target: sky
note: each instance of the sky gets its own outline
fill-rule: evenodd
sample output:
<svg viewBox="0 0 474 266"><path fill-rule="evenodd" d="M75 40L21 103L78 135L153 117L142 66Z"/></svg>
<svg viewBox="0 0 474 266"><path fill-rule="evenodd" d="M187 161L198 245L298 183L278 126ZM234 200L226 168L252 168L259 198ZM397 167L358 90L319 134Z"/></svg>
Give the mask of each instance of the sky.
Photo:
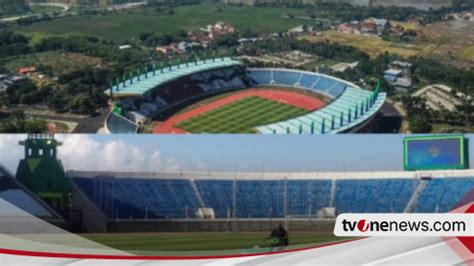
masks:
<svg viewBox="0 0 474 266"><path fill-rule="evenodd" d="M322 136L288 135L270 135L266 136L256 135L57 135L56 138L63 142L58 155L67 170L102 171L130 171L151 172L202 171L245 172L249 171L262 172L351 171L393 171L402 170L403 149L402 142L404 135L326 135ZM19 160L23 158L24 149L17 143L26 138L26 135L0 135L0 163L13 173L16 172ZM474 150L474 141L470 141L470 151ZM465 135L469 138L474 140L474 135ZM470 165L474 165L472 155Z"/></svg>

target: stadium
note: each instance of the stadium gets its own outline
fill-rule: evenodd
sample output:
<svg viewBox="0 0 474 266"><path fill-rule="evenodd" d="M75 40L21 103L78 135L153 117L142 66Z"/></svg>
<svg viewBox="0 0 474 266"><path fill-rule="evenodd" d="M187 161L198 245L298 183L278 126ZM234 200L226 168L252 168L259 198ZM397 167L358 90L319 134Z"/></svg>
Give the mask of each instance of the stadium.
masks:
<svg viewBox="0 0 474 266"><path fill-rule="evenodd" d="M259 252L247 250L257 245L261 245L263 237L277 224L282 224L293 236L292 245L303 244L326 243L342 239L330 235L337 215L343 213L444 213L474 201L474 172L469 168L467 139L463 136L442 136L406 137L404 141L404 171L366 172L204 172L142 172L64 171L62 163L56 156L58 147L62 144L50 136L30 135L28 139L20 143L25 148L25 158L21 160L15 175L2 168L0 172L0 198L37 217L75 233L95 233L94 240L124 249L131 248L126 239L141 250L161 250L150 243L149 237L189 237L193 243L202 234L214 234L207 245L188 247L189 242L175 244L165 243L165 250L179 250L239 248L248 252ZM241 238L256 237L245 240L232 238L232 233L239 232ZM106 241L118 233L120 237L118 243ZM303 239L308 234L315 234L316 238ZM153 235L161 232L167 235Z"/></svg>
<svg viewBox="0 0 474 266"><path fill-rule="evenodd" d="M366 90L356 85L334 77L318 73L287 69L265 68L254 69L248 68L241 62L230 57L206 58L202 59L187 60L183 64L178 60L175 64L170 62L154 65L123 76L110 83L109 89L105 92L110 99L111 111L105 122L105 131L109 133L136 133L140 132L167 133L246 133L269 134L329 134L361 132L371 132L387 94L380 92L378 83L372 90Z"/></svg>

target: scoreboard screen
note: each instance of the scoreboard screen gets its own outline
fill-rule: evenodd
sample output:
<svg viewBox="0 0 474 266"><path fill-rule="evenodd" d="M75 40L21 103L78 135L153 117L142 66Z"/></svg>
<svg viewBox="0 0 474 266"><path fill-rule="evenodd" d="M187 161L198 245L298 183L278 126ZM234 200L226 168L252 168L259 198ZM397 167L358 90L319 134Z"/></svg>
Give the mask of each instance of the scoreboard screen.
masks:
<svg viewBox="0 0 474 266"><path fill-rule="evenodd" d="M404 169L407 170L452 169L464 169L468 167L468 161L466 152L466 141L464 136L454 135L448 136L426 136L406 137L404 140Z"/></svg>

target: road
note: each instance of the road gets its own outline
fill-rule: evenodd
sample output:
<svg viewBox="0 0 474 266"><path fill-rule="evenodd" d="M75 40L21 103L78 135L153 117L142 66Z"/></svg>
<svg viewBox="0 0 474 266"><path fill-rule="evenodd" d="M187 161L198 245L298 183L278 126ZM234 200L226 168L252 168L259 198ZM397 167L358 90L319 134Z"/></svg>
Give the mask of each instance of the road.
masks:
<svg viewBox="0 0 474 266"><path fill-rule="evenodd" d="M64 13L70 10L70 5L65 4L61 3L31 3L30 6L53 6L63 8L63 10L59 13ZM4 23L10 22L14 22L21 19L30 17L38 15L36 14L27 14L29 15L25 15L0 19L0 22L6 22Z"/></svg>

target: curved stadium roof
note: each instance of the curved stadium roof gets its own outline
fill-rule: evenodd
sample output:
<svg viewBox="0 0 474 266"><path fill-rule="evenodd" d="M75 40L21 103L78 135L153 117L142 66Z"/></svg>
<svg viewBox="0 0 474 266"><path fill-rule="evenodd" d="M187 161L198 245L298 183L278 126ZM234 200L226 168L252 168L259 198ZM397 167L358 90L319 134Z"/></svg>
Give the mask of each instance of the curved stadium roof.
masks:
<svg viewBox="0 0 474 266"><path fill-rule="evenodd" d="M190 61L172 66L165 66L155 67L155 69L150 71L147 69L143 71L139 70L135 73L131 73L127 78L120 79L115 81L114 84L110 84L110 88L104 92L110 96L112 91L113 96L123 97L130 96L139 96L144 94L150 90L168 82L194 73L204 71L225 67L244 64L242 62L234 60L228 57L221 57L223 58L218 58L196 61Z"/></svg>

